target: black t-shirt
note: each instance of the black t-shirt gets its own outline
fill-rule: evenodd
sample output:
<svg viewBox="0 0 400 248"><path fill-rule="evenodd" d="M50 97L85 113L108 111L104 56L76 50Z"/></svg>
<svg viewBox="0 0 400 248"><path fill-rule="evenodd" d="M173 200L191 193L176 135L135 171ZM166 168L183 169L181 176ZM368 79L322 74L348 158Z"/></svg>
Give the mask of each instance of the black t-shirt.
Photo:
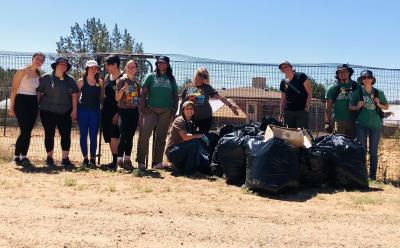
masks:
<svg viewBox="0 0 400 248"><path fill-rule="evenodd" d="M295 72L294 76L292 80L288 82L287 79L282 79L281 83L280 84L280 91L286 93L286 101L285 110L293 111L304 110L305 108L307 97L308 95L305 89L304 84L304 83L308 78L306 74L299 72Z"/></svg>
<svg viewBox="0 0 400 248"><path fill-rule="evenodd" d="M108 74L105 79L105 83L103 109L103 116L111 117L118 113L118 107L117 103L115 99L115 94L117 81L124 75L120 73L120 75L117 79L113 80L110 79L111 74Z"/></svg>

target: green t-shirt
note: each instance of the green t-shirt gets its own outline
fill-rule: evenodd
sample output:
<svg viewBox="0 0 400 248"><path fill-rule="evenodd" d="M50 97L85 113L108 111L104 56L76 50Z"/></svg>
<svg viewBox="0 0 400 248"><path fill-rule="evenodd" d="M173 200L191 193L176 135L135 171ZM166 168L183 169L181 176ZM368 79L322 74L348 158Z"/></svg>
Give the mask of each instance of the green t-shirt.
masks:
<svg viewBox="0 0 400 248"><path fill-rule="evenodd" d="M157 77L155 73L150 73L152 74L147 75L144 82L143 87L146 87L148 90L148 104L150 107L165 108L170 108L174 107L173 92L176 92L178 87L175 81L172 81L166 76Z"/></svg>
<svg viewBox="0 0 400 248"><path fill-rule="evenodd" d="M362 126L367 128L378 129L382 127L382 122L381 118L380 118L373 99L373 98L377 96L374 96L365 91L363 87L360 89L355 91L352 96L351 100L351 104L355 107L360 100L360 95L362 92L363 96L364 106L360 110L356 120L357 123ZM388 103L383 91L378 90L378 96L381 104L386 104Z"/></svg>
<svg viewBox="0 0 400 248"><path fill-rule="evenodd" d="M340 89L335 102L333 104L333 120L336 121L350 121L354 120L355 116L354 112L350 110L349 109L348 107L353 93L352 88L353 82L351 79L349 82L345 83L339 83L339 85ZM328 100L329 99L333 100L337 91L337 84L336 82L328 87L325 98Z"/></svg>

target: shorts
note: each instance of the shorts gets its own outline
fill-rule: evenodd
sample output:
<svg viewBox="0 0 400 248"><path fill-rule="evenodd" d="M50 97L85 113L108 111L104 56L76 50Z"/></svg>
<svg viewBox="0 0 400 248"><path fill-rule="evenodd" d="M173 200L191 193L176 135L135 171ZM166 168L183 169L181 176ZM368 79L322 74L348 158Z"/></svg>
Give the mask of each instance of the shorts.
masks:
<svg viewBox="0 0 400 248"><path fill-rule="evenodd" d="M102 129L103 136L105 143L110 143L111 139L113 138L117 138L117 140L120 136L120 134L118 124L113 124L112 121L112 116L105 114L106 115L102 115L101 121Z"/></svg>

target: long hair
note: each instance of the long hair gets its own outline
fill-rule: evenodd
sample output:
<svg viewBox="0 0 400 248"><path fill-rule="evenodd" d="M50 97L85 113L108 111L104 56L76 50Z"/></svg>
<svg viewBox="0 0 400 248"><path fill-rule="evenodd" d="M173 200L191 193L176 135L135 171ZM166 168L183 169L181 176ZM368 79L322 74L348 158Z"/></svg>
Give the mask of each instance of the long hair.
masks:
<svg viewBox="0 0 400 248"><path fill-rule="evenodd" d="M44 61L45 60L45 56L44 53L40 52L35 52L32 56L32 61L36 56L40 56L43 57ZM37 76L40 77L41 75L41 73L39 69L36 69Z"/></svg>
<svg viewBox="0 0 400 248"><path fill-rule="evenodd" d="M174 75L173 77L173 72L171 67L169 63L166 71L166 75L170 81L176 82ZM158 68L158 67L157 65L155 70L156 74L157 77L161 77L161 74Z"/></svg>
<svg viewBox="0 0 400 248"><path fill-rule="evenodd" d="M206 77L205 84L209 84L210 83L210 79L208 71L205 67L201 67L196 70L192 80L192 83L195 84L197 80L200 76L201 75L205 75Z"/></svg>

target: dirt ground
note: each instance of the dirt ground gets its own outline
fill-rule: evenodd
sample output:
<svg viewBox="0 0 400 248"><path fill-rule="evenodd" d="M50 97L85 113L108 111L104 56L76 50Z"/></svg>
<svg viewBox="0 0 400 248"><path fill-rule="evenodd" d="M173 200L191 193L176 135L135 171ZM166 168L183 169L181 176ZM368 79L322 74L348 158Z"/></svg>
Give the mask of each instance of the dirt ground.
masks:
<svg viewBox="0 0 400 248"><path fill-rule="evenodd" d="M8 162L0 162L0 247L398 247L400 243L400 189L391 185L373 183L369 192L353 192L326 190L306 190L295 194L272 197L258 196L239 187L226 185L223 179L199 176L194 178L176 177L165 171L151 171L141 178L135 173L131 174L106 172L98 170L85 172L49 171L38 162L36 171L24 171Z"/></svg>

